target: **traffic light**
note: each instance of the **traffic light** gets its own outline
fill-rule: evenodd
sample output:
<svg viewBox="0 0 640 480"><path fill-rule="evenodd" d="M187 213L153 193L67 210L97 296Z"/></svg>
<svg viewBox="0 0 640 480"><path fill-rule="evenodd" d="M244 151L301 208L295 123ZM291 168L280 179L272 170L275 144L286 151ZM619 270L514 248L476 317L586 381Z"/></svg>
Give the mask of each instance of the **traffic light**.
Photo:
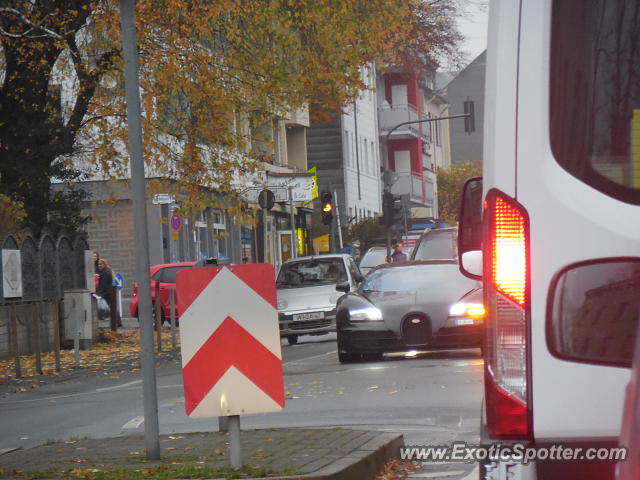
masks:
<svg viewBox="0 0 640 480"><path fill-rule="evenodd" d="M384 192L383 197L383 211L386 225L389 227L396 226L402 226L404 223L404 207L402 203L402 198L398 195L394 195L390 192Z"/></svg>
<svg viewBox="0 0 640 480"><path fill-rule="evenodd" d="M332 197L330 192L323 192L321 196L321 202L322 222L327 225L329 225L332 223L333 217L334 206L332 202Z"/></svg>

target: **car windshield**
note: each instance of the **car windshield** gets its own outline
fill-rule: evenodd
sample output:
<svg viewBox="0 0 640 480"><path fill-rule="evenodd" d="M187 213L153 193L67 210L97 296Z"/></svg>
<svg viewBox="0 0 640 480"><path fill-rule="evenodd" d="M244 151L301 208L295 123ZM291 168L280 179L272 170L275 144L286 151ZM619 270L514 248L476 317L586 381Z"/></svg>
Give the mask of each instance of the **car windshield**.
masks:
<svg viewBox="0 0 640 480"><path fill-rule="evenodd" d="M452 264L432 264L430 265L414 265L400 266L392 268L384 268L373 271L366 276L361 287L362 291L393 292L423 290L446 287L449 283L454 284L459 276L458 267Z"/></svg>
<svg viewBox="0 0 640 480"><path fill-rule="evenodd" d="M277 288L292 288L323 284L334 284L344 282L348 280L346 270L342 258L335 258L321 259L320 258L291 262L283 264L278 275L276 284Z"/></svg>
<svg viewBox="0 0 640 480"><path fill-rule="evenodd" d="M385 263L386 252L386 248L372 248L367 251L362 258L359 265L361 267L369 268L370 267L374 267L383 263Z"/></svg>
<svg viewBox="0 0 640 480"><path fill-rule="evenodd" d="M457 258L456 247L456 241L455 230L450 229L446 230L433 230L424 235L417 248L413 260L448 260Z"/></svg>

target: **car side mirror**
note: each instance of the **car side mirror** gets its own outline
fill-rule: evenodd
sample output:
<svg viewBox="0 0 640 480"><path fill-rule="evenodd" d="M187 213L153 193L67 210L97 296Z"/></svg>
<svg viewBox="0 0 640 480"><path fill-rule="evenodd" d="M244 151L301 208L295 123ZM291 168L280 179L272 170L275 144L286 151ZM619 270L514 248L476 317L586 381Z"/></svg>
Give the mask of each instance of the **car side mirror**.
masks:
<svg viewBox="0 0 640 480"><path fill-rule="evenodd" d="M547 310L547 344L551 353L561 359L574 362L623 367L631 367L640 310L640 261L636 258L610 258L577 263L564 268L552 281L549 290Z"/></svg>
<svg viewBox="0 0 640 480"><path fill-rule="evenodd" d="M465 252L461 255L461 261L460 266L461 270L466 271L470 275L480 278L482 277L483 258L481 250L473 250Z"/></svg>
<svg viewBox="0 0 640 480"><path fill-rule="evenodd" d="M342 292L346 293L350 292L351 288L351 286L349 282L341 282L343 283L338 283L336 286L336 290Z"/></svg>
<svg viewBox="0 0 640 480"><path fill-rule="evenodd" d="M463 187L460 205L460 209L458 229L458 257L460 269L465 276L478 280L482 278L482 263L480 255L480 268L475 268L477 265L477 253L470 257L467 261L463 261L463 257L465 253L469 253L474 251L481 252L482 248L482 224L483 186L482 177L475 177L467 180ZM472 270L465 268L465 264L468 264Z"/></svg>

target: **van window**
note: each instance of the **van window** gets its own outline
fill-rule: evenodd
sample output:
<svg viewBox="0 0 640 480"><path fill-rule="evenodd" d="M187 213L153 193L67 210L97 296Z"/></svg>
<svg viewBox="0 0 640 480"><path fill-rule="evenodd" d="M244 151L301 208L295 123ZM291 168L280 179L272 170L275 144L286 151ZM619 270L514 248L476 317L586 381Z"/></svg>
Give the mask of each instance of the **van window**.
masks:
<svg viewBox="0 0 640 480"><path fill-rule="evenodd" d="M562 167L577 178L604 193L627 203L640 204L640 9L637 2L621 0L555 0L552 9L552 22L550 80L550 140L553 154Z"/></svg>

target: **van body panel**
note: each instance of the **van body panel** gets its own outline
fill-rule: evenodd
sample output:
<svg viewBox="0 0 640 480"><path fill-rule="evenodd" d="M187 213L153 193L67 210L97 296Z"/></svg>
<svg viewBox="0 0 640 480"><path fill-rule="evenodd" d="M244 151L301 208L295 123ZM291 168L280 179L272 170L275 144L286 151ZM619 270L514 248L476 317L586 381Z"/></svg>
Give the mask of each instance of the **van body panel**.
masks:
<svg viewBox="0 0 640 480"><path fill-rule="evenodd" d="M536 443L557 438L595 441L613 438L619 434L625 387L631 372L626 368L598 366L562 360L552 356L546 341L546 315L550 282L561 269L576 262L613 257L640 257L640 207L618 200L599 191L570 174L554 158L550 142L550 98L551 0L526 0L507 2L500 0L491 2L487 56L484 170L484 193L496 188L516 199L527 212L530 224L530 325L530 385L532 402L533 438Z"/></svg>
<svg viewBox="0 0 640 480"><path fill-rule="evenodd" d="M485 90L485 104L492 108L485 108L484 121L484 154L483 177L486 184L490 184L511 196L515 196L516 113L517 83L513 80L517 79L518 23L511 21L519 16L519 2L508 0L497 0L492 3L488 34L488 45L502 45L499 49L487 49L487 60Z"/></svg>

